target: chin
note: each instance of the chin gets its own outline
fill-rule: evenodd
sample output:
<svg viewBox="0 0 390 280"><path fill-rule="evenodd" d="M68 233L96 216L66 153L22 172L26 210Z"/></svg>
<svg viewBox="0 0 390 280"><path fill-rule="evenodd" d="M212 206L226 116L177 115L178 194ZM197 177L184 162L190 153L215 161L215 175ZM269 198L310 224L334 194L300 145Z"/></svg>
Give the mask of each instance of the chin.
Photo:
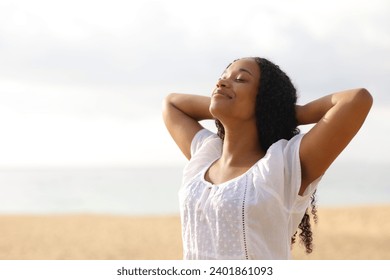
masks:
<svg viewBox="0 0 390 280"><path fill-rule="evenodd" d="M212 115L215 119L219 119L223 113L223 111L226 111L226 108L224 109L225 106L222 106L222 104L220 104L220 102L212 100L210 104L209 110Z"/></svg>

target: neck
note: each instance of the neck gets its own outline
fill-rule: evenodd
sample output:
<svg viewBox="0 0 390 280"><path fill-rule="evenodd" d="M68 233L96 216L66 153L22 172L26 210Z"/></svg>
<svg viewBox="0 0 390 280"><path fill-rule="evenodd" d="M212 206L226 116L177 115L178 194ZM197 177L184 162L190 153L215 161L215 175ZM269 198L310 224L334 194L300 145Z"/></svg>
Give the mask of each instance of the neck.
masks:
<svg viewBox="0 0 390 280"><path fill-rule="evenodd" d="M251 122L246 124L241 123L235 126L224 126L225 130L225 135L223 147L222 154L220 159L222 164L233 166L253 165L256 162L262 157L264 156L265 152L261 148L255 122Z"/></svg>

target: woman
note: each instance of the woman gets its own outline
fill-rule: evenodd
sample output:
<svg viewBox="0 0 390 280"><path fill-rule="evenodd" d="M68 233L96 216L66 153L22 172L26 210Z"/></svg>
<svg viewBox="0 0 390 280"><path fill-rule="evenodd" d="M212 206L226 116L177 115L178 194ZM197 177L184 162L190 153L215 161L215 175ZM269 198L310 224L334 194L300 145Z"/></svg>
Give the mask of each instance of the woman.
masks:
<svg viewBox="0 0 390 280"><path fill-rule="evenodd" d="M278 66L263 58L244 58L235 61L227 67L218 81L210 97L195 95L171 94L164 100L163 117L170 134L189 161L184 171L183 184L179 192L184 259L289 259L291 244L299 227L307 253L312 251L312 238L307 210L322 175L360 129L372 105L372 97L366 89L354 89L330 94L302 106L296 105L296 91L289 78ZM198 121L215 118L218 130L218 136L203 128ZM316 123L307 134L299 134L298 125Z"/></svg>

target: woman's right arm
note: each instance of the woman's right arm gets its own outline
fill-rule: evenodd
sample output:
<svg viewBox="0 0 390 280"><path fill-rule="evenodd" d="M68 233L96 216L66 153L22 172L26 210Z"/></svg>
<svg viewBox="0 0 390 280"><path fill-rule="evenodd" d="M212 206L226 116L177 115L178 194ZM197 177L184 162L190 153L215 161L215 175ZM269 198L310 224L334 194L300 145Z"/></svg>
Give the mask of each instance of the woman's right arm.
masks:
<svg viewBox="0 0 390 280"><path fill-rule="evenodd" d="M172 93L165 98L163 104L163 119L168 130L174 140L185 156L189 159L191 158L191 142L197 132L203 128L200 124L199 121L207 119L213 119L213 117L209 111L210 101L210 97L197 95L181 94Z"/></svg>

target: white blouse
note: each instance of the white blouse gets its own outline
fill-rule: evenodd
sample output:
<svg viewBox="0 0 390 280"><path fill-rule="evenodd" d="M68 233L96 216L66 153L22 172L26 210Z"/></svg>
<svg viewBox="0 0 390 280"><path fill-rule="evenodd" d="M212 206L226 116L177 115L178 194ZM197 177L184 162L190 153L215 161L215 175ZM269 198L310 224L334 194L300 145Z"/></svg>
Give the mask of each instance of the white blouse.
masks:
<svg viewBox="0 0 390 280"><path fill-rule="evenodd" d="M180 210L182 226L183 252L184 259L290 259L291 237L296 231L301 220L310 202L310 197L316 188L320 178L315 181L308 187L303 196L298 195L301 182L301 171L299 155L299 147L303 134L296 135L289 141L282 139L272 145L268 150L265 156L242 175L221 184L215 185L205 180L204 175L214 161L220 158L222 150L222 141L218 136L203 128L195 135L191 145L191 159L184 170L182 187L179 192Z"/></svg>

